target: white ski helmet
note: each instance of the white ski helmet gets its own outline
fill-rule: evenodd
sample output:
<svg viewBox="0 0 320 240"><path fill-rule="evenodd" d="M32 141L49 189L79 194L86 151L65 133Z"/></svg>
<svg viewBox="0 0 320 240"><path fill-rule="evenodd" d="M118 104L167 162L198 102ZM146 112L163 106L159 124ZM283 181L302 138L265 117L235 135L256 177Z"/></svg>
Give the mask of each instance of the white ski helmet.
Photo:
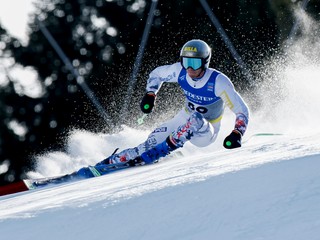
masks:
<svg viewBox="0 0 320 240"><path fill-rule="evenodd" d="M180 52L180 58L182 66L186 69L190 67L196 70L200 68L201 68L205 69L209 67L209 65L211 57L211 49L207 43L203 41L198 39L194 39L189 41L185 43Z"/></svg>

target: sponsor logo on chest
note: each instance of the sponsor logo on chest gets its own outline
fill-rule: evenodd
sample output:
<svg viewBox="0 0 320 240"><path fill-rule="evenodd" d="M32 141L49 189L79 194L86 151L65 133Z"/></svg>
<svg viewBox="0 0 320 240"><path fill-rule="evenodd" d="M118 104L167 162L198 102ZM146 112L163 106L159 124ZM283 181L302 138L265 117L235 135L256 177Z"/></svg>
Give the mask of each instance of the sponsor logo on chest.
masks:
<svg viewBox="0 0 320 240"><path fill-rule="evenodd" d="M204 102L208 103L212 102L215 98L213 97L209 97L201 95L198 95L190 92L184 89L183 88L184 93L189 100L196 102Z"/></svg>

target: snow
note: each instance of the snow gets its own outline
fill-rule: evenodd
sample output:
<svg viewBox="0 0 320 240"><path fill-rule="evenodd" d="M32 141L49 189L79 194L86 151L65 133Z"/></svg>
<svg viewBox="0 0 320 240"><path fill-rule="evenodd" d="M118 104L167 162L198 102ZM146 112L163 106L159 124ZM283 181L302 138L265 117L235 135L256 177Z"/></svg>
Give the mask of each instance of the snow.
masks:
<svg viewBox="0 0 320 240"><path fill-rule="evenodd" d="M320 85L319 49L318 42L302 37L288 53L291 62L284 66L277 62L265 69L266 78L259 88L262 94L255 93L265 102L252 115L249 128L243 140L243 145L240 149L228 150L222 148L223 138L229 133L234 121L233 115L226 111L220 135L214 145L199 149L188 143L181 151L184 156L174 155L152 165L132 168L96 178L53 186L37 190L0 197L0 219L1 239L41 240L74 239L80 240L93 239L110 239L123 240L132 239L147 240L168 239L200 240L204 239L243 240L305 240L320 240L320 131L319 127ZM30 177L52 176L71 172L83 166L94 164L113 152L116 147L122 148L135 146L146 138L149 132L125 127L120 133L112 135L97 134L77 130L69 133L65 152L51 152L35 157L38 164L35 172L28 173ZM257 135L257 133L273 133L270 135ZM245 96L250 102L255 101Z"/></svg>
<svg viewBox="0 0 320 240"><path fill-rule="evenodd" d="M248 137L242 148L229 151L220 147L222 138L218 139L219 145L214 151L199 152L190 145L181 152L186 156L176 155L152 165L133 168L92 179L49 187L38 190L0 197L0 216L1 236L5 239L53 239L98 239L102 238L115 239L212 239L282 239L319 239L320 231L320 144L319 132L295 135L288 133L281 135ZM81 158L80 154L84 142L88 145L88 151L82 155L90 153L97 157L106 141L115 144L121 142L117 135L96 136L92 133L74 132L70 138L69 151L79 154L74 159L66 152L65 162ZM145 136L146 132L126 128L123 132L133 136ZM55 159L58 153L51 153L43 157L43 161ZM71 169L77 165L70 165ZM54 166L49 164L49 169ZM63 165L66 169L69 165Z"/></svg>
<svg viewBox="0 0 320 240"><path fill-rule="evenodd" d="M33 5L34 0L12 0L8 1L0 1L0 24L13 36L17 38L25 44L28 42L28 32L29 30L27 25L29 18L29 14L31 14L35 9Z"/></svg>
<svg viewBox="0 0 320 240"><path fill-rule="evenodd" d="M0 198L1 235L6 239L98 239L102 238L115 239L195 239L276 239L319 239L320 229L320 145L313 142L315 135L297 139L288 136L264 137L255 143L250 140L244 148L227 153L224 149L195 157L171 158L150 166L139 167L96 178L3 197Z"/></svg>

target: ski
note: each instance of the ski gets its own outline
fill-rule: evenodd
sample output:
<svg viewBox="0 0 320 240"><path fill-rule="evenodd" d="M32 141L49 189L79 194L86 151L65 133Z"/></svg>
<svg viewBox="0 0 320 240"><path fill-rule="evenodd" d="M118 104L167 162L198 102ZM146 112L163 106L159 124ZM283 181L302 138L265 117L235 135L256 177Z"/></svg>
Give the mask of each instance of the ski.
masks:
<svg viewBox="0 0 320 240"><path fill-rule="evenodd" d="M66 183L100 176L132 167L134 167L128 164L102 164L100 165L84 167L75 172L68 174L52 177L36 179L27 179L3 186L0 186L0 196L17 193L40 188L50 185ZM142 166L139 164L135 166Z"/></svg>
<svg viewBox="0 0 320 240"><path fill-rule="evenodd" d="M27 179L3 186L0 186L0 196L1 196L32 190L37 189L51 185L66 183L74 181L77 181L90 178L97 177L133 167L146 165L144 162L138 162L134 164L125 163L115 164L98 164L94 166L90 166L84 167L72 173L53 177L42 178L36 179ZM179 150L167 158L179 158L184 156Z"/></svg>

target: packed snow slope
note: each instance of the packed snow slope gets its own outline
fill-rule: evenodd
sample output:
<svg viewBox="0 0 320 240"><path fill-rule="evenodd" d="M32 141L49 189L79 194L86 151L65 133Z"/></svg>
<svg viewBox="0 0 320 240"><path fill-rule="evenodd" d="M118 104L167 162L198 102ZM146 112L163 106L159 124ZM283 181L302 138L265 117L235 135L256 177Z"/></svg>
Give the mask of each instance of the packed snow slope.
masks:
<svg viewBox="0 0 320 240"><path fill-rule="evenodd" d="M50 187L40 190L0 197L0 215L1 239L45 239L49 240L64 239L160 239L247 239L299 239L318 240L320 235L320 143L317 139L318 134L301 136L256 137L256 141L250 139L243 148L234 151L218 150L209 153L165 160L153 165L139 167L92 179Z"/></svg>
<svg viewBox="0 0 320 240"><path fill-rule="evenodd" d="M92 239L108 239L125 240L129 239L150 240L179 239L188 240L227 239L246 240L256 239L271 240L320 240L320 138L319 117L320 95L319 37L310 34L319 32L317 24L310 24L310 20L305 16L303 23L307 25L301 37L292 48L286 50L287 61L274 60L261 71L262 80L257 93L243 96L253 106L254 101L263 103L252 114L249 128L243 140L243 147L232 150L223 149L222 144L223 138L233 129L234 117L229 111L224 118L220 135L214 145L202 149L198 149L187 143L181 151L182 155L173 155L155 164L133 168L96 178L44 188L37 190L0 197L0 239L42 240L71 239L83 240ZM35 172L29 173L30 177L52 176L73 171L89 164L94 164L108 155L117 147L123 148L134 146L145 139L149 132L125 127L118 135L101 135L83 131L75 131L69 134L66 152L52 152L36 157L38 164ZM258 133L272 133L273 135L255 135Z"/></svg>

